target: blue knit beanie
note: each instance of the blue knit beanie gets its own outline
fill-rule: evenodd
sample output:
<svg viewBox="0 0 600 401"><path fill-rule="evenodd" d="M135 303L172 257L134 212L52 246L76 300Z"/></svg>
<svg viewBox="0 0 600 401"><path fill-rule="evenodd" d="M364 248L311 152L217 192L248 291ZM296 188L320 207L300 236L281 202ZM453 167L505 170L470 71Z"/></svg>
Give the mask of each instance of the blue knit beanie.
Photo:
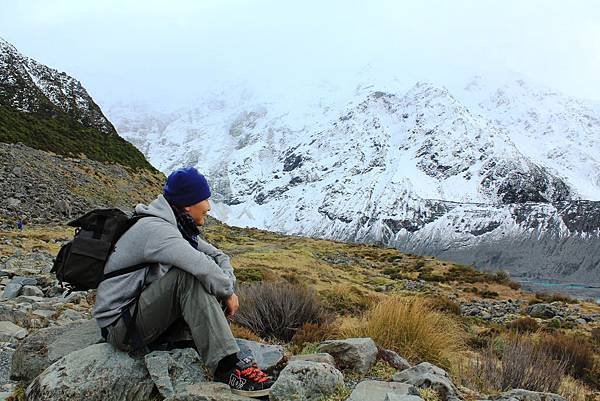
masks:
<svg viewBox="0 0 600 401"><path fill-rule="evenodd" d="M196 169L192 167L176 169L169 176L164 187L164 196L175 205L183 207L195 204L209 198L211 194L207 181L203 175L199 173Z"/></svg>

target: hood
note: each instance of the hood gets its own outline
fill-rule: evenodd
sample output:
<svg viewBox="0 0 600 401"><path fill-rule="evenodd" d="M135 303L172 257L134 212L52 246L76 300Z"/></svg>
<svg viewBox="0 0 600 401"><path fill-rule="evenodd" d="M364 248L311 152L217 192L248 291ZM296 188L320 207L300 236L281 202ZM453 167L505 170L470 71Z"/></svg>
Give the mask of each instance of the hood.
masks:
<svg viewBox="0 0 600 401"><path fill-rule="evenodd" d="M135 208L135 212L139 214L144 214L154 216L161 218L174 225L177 225L176 218L172 209L170 205L163 195L159 195L156 199L149 204L150 205L138 204Z"/></svg>

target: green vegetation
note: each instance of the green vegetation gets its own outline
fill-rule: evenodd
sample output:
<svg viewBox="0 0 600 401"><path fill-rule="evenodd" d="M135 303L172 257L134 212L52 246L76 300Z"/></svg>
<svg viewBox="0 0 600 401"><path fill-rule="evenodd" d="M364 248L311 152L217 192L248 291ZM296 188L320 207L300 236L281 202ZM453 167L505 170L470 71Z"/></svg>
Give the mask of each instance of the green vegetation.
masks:
<svg viewBox="0 0 600 401"><path fill-rule="evenodd" d="M142 154L131 144L115 134L106 134L94 128L84 126L69 116L59 111L50 114L21 112L0 104L0 142L13 143L20 142L30 147L59 154L81 158L83 154L87 158L103 162L111 162L138 169L144 169L155 171Z"/></svg>

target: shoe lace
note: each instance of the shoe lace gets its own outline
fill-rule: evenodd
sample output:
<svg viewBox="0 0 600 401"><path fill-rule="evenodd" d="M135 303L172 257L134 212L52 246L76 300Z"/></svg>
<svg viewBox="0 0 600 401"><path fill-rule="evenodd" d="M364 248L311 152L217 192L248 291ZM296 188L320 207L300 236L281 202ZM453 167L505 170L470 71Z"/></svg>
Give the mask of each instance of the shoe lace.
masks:
<svg viewBox="0 0 600 401"><path fill-rule="evenodd" d="M267 375L261 370L255 366L250 367L240 371L240 376L242 376L247 377L256 382L261 383L268 381L269 379L268 375Z"/></svg>

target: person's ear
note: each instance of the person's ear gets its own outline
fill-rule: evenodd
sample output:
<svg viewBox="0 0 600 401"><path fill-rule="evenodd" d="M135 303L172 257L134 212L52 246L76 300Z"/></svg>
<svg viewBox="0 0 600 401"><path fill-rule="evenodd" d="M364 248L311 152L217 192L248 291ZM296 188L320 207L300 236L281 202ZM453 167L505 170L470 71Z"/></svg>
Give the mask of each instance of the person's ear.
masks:
<svg viewBox="0 0 600 401"><path fill-rule="evenodd" d="M184 210L189 213L191 209L190 206L186 206L185 205Z"/></svg>

